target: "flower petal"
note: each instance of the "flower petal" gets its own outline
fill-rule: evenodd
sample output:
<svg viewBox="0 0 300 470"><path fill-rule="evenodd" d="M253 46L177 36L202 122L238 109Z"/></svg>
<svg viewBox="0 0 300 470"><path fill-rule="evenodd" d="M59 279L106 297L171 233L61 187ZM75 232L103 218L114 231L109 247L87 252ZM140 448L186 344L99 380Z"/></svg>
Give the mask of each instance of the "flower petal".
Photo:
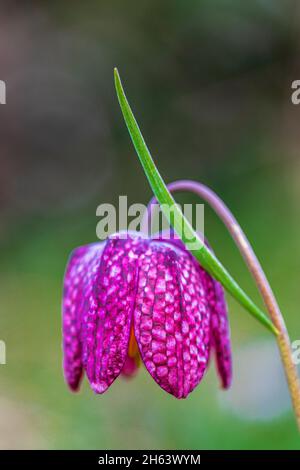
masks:
<svg viewBox="0 0 300 470"><path fill-rule="evenodd" d="M63 312L63 330L64 370L65 378L70 388L74 391L78 389L82 375L83 368L82 359L82 346L81 329L82 319L88 307L88 301L92 288L96 270L99 265L103 248L103 244L99 243L78 248L71 255L67 268L64 281Z"/></svg>
<svg viewBox="0 0 300 470"><path fill-rule="evenodd" d="M127 357L132 316L135 299L137 276L137 264L140 239L121 239L116 236L107 241L102 257L99 271L98 271L90 301L90 307L85 322L87 333L84 342L84 352L86 372L92 387L96 393L103 393L119 375L123 368Z"/></svg>
<svg viewBox="0 0 300 470"><path fill-rule="evenodd" d="M136 375L138 368L138 366L134 358L127 356L123 367L121 372L123 376L127 378L131 378Z"/></svg>
<svg viewBox="0 0 300 470"><path fill-rule="evenodd" d="M201 275L197 265L186 251L177 248L170 243L152 241L149 245L147 251L139 257L139 274L137 295L134 316L134 328L142 359L147 369L156 382L166 391L178 398L185 398L199 383L206 369L209 354L210 336L209 310L205 299Z"/></svg>
<svg viewBox="0 0 300 470"><path fill-rule="evenodd" d="M215 350L217 368L221 381L222 387L226 389L230 387L232 379L232 361L231 352L230 329L228 318L228 314L224 291L220 283L213 279L210 275L203 271L205 278L207 293L211 314L211 318L212 344Z"/></svg>

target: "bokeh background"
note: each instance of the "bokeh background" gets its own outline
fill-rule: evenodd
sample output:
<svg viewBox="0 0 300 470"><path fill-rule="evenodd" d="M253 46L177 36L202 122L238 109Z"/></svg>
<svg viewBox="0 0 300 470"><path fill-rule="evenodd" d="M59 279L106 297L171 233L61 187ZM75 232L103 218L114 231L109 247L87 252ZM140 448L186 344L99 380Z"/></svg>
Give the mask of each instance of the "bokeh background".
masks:
<svg viewBox="0 0 300 470"><path fill-rule="evenodd" d="M151 193L134 152L118 107L113 84L113 66L118 65L129 98L161 172L167 181L182 178L193 178L208 184L226 201L252 241L282 307L292 340L300 339L299 292L300 264L300 234L299 201L300 193L299 126L300 108L291 103L291 82L299 78L300 2L287 0L215 0L89 1L83 2L52 1L0 2L0 78L7 83L7 104L0 106L0 337L7 344L7 365L0 365L0 448L103 449L125 448L193 449L300 448L299 441L281 368L273 338L234 301L229 299L234 356L234 383L231 392L220 392L214 366L187 400L178 401L161 390L144 370L132 381L118 380L104 396L95 396L84 381L80 394L72 395L64 384L62 370L60 306L63 274L68 257L73 247L96 240L96 208L101 202L116 203L120 194L127 194L130 202L148 202ZM205 208L205 232L219 257L255 301L260 302L256 289L238 253L225 229L210 209ZM198 201L192 196L177 196L179 202Z"/></svg>

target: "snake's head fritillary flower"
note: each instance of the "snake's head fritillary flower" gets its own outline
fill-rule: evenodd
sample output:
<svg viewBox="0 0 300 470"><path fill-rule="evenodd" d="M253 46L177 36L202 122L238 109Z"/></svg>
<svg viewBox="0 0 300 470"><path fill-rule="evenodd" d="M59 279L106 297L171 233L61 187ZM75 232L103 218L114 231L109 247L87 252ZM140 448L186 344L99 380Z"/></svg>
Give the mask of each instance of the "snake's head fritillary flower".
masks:
<svg viewBox="0 0 300 470"><path fill-rule="evenodd" d="M129 376L134 374L142 361L149 373L161 388L178 398L185 398L200 382L207 368L211 349L215 351L217 366L223 388L229 387L231 380L231 351L227 310L222 286L207 274L179 240L166 239L161 235L147 240L136 233L112 235L107 241L78 248L72 253L65 276L63 305L64 367L66 381L72 390L78 390L84 369L93 390L97 393L104 393L120 374Z"/></svg>

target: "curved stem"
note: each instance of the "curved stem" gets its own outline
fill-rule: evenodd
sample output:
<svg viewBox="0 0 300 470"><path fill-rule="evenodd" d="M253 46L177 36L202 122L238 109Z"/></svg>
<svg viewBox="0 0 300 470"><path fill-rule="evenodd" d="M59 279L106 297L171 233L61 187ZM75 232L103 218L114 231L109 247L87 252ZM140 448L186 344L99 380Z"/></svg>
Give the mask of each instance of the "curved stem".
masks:
<svg viewBox="0 0 300 470"><path fill-rule="evenodd" d="M218 259L207 247L184 215L172 196L166 185L155 164L138 125L125 94L118 71L115 67L114 72L115 86L118 99L123 116L131 139L145 174L154 194L158 201L161 209L168 221L187 248L200 263L204 269L220 282L227 291L254 317L259 321L275 335L279 333L272 321L262 312L243 290Z"/></svg>
<svg viewBox="0 0 300 470"><path fill-rule="evenodd" d="M247 265L254 279L264 301L265 305L274 324L279 331L279 335L276 337L282 360L287 380L299 430L300 430L300 384L295 364L293 362L290 341L284 320L270 285L262 268L246 236L235 218L229 209L216 193L204 185L195 181L185 180L179 180L168 185L168 189L172 192L181 191L191 191L199 196L208 203L224 223L235 242ZM157 201L154 196L148 206L148 211L144 217L142 225L142 231L151 216L151 205Z"/></svg>

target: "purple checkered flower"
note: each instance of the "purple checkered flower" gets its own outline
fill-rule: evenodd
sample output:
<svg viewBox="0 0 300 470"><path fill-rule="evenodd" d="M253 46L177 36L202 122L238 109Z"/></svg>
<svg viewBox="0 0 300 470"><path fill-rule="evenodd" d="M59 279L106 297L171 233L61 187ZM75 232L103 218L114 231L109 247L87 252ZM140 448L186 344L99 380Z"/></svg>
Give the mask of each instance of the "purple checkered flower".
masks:
<svg viewBox="0 0 300 470"><path fill-rule="evenodd" d="M64 368L66 381L72 390L78 390L84 369L92 388L97 393L104 393L118 376L135 374L139 363L143 362L147 370L160 387L177 398L185 398L200 382L208 366L210 351L214 350L218 370L223 388L229 388L231 381L231 358L230 335L223 289L219 283L206 273L178 239L166 239L163 234L156 237L146 239L137 233L112 235L106 242L92 244L78 248L72 253L65 276L63 306L63 328Z"/></svg>

